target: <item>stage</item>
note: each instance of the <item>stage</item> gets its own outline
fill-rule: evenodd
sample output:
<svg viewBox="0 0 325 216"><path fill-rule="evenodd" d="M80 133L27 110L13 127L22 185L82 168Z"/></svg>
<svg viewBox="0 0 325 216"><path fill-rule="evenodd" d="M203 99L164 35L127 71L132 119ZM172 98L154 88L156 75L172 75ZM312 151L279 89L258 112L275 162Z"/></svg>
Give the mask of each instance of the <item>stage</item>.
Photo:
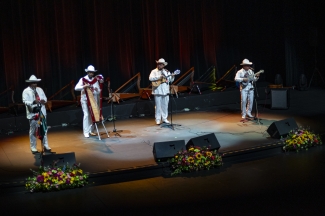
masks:
<svg viewBox="0 0 325 216"><path fill-rule="evenodd" d="M155 142L183 140L187 143L189 139L213 133L220 143L219 153L240 152L260 147L279 143L279 139L273 139L266 131L273 122L293 117L298 125L307 126L319 133L323 134L325 130L324 121L324 114L325 106L323 88L305 91L290 90L290 108L280 110L270 109L270 100L265 93L257 99L259 119L241 123L239 96L239 91L211 92L200 95L186 95L178 98L174 98L170 101L175 108L169 118L175 125L173 129L164 124L156 126L154 118L154 101L132 100L113 105L116 122L111 121L111 104L106 105L103 109L105 125L109 132L110 138L107 137L103 127L99 125L101 140L96 136L84 138L81 125L82 113L80 107L65 108L48 114L48 123L50 127L48 133L48 140L53 152L60 154L74 152L78 163L84 171L94 175L101 173L112 173L124 170L133 170L158 167L153 155L153 146ZM2 127L14 121L19 125L19 130L12 130L10 126L2 129L1 139L0 162L1 184L16 182L21 182L27 177L31 175L30 169L36 169L40 164L40 155L31 153L29 148L28 127L24 126L28 121L22 116L9 117L0 119ZM260 87L259 92L265 92L265 88ZM281 145L276 150L281 155ZM114 124L118 134L113 132ZM39 139L37 147L41 151ZM236 99L231 103L231 97ZM135 109L142 106L142 109Z"/></svg>

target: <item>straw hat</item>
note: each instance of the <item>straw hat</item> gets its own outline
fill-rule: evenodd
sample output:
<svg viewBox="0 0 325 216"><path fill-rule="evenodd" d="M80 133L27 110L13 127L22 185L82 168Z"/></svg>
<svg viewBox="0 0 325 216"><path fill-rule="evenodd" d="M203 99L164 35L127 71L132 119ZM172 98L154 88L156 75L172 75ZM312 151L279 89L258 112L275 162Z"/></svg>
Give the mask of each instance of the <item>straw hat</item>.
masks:
<svg viewBox="0 0 325 216"><path fill-rule="evenodd" d="M161 64L160 63L164 64L165 67L168 63L162 58L161 58L157 61L156 62L157 64Z"/></svg>
<svg viewBox="0 0 325 216"><path fill-rule="evenodd" d="M248 59L244 59L240 65L252 65L252 61L251 63Z"/></svg>
<svg viewBox="0 0 325 216"><path fill-rule="evenodd" d="M41 81L41 79L37 79L35 75L31 75L29 79L25 81L30 83L33 82L37 82Z"/></svg>
<svg viewBox="0 0 325 216"><path fill-rule="evenodd" d="M85 72L95 72L98 70L95 70L94 66L90 65L86 68L88 69L85 69Z"/></svg>

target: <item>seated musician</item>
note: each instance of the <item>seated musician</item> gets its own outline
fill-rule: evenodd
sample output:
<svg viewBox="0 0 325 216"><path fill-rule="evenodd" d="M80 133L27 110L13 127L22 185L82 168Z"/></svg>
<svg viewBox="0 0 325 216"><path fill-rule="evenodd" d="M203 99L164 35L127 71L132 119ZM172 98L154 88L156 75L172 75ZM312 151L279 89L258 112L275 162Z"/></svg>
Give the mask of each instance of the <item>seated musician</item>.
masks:
<svg viewBox="0 0 325 216"><path fill-rule="evenodd" d="M83 133L86 138L90 137L88 136L90 135L94 136L97 134L93 133L94 127L91 117L91 115L88 107L87 98L85 91L86 88L90 88L93 94L95 100L98 105L99 103L99 97L101 89L100 88L99 82L103 83L103 79L100 80L92 84L89 83L94 80L94 73L98 70L95 70L94 66L90 65L85 70L86 73L87 71L87 75L81 78L75 87L76 92L77 91L81 91L81 97L80 101L82 108L84 116L83 117Z"/></svg>
<svg viewBox="0 0 325 216"><path fill-rule="evenodd" d="M153 69L150 74L149 79L151 82L160 80L161 81L162 81L160 85L156 87L152 84L152 94L154 95L156 108L155 111L155 117L156 123L158 126L161 122L161 120L165 123L170 123L167 118L168 116L168 110L169 98L170 88L169 83L173 82L175 77L169 71L164 68L167 64L163 58L162 58L157 61L156 60L157 66L157 68Z"/></svg>

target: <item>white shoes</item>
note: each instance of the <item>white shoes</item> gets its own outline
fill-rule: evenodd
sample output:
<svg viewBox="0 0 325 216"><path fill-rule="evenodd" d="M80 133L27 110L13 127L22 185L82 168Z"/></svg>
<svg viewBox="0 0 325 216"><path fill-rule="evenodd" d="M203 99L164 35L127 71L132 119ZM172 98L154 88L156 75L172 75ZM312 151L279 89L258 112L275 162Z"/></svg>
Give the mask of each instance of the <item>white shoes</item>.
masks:
<svg viewBox="0 0 325 216"><path fill-rule="evenodd" d="M38 150L35 148L31 147L31 151L33 154L38 153Z"/></svg>
<svg viewBox="0 0 325 216"><path fill-rule="evenodd" d="M44 146L44 150L47 151L51 151L51 148L48 146Z"/></svg>
<svg viewBox="0 0 325 216"><path fill-rule="evenodd" d="M167 119L162 122L169 124L170 123Z"/></svg>
<svg viewBox="0 0 325 216"><path fill-rule="evenodd" d="M242 115L242 119L246 119L246 115Z"/></svg>
<svg viewBox="0 0 325 216"><path fill-rule="evenodd" d="M251 118L252 118L254 117L250 114L252 113L247 113L247 116Z"/></svg>
<svg viewBox="0 0 325 216"><path fill-rule="evenodd" d="M160 125L160 120L156 120L156 124L159 125Z"/></svg>
<svg viewBox="0 0 325 216"><path fill-rule="evenodd" d="M89 138L89 134L84 134L85 139L86 138Z"/></svg>

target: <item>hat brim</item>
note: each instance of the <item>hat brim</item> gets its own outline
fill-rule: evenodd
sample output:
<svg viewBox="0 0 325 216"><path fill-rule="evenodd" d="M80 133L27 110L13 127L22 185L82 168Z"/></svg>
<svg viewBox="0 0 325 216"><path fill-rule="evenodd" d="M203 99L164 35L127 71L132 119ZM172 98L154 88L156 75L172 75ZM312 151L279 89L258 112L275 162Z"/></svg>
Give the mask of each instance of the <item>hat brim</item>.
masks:
<svg viewBox="0 0 325 216"><path fill-rule="evenodd" d="M31 83L36 82L40 82L41 80L42 79L38 79L34 80L26 80L26 82Z"/></svg>
<svg viewBox="0 0 325 216"><path fill-rule="evenodd" d="M168 63L166 62L162 62L156 61L157 64L164 64L165 67Z"/></svg>
<svg viewBox="0 0 325 216"><path fill-rule="evenodd" d="M87 69L85 69L85 72L97 72L97 70L92 71Z"/></svg>
<svg viewBox="0 0 325 216"><path fill-rule="evenodd" d="M242 63L239 65L252 65L252 62L248 62L250 63Z"/></svg>

